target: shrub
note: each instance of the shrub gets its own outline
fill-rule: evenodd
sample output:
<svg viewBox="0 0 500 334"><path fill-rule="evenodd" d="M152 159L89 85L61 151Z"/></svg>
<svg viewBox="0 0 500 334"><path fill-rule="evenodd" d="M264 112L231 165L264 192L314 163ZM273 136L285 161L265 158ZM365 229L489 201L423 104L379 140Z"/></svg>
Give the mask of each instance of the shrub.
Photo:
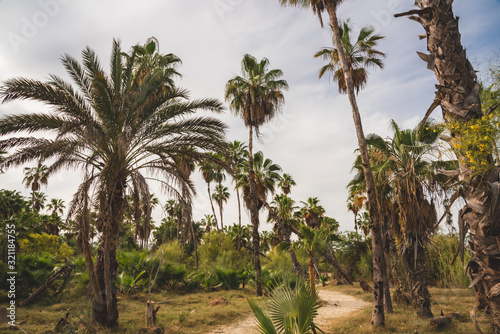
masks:
<svg viewBox="0 0 500 334"><path fill-rule="evenodd" d="M460 240L458 235L450 233L451 234L437 234L432 237L430 245L427 251L427 262L429 270L430 282L432 284L442 288L451 288L449 287L466 288L469 284L469 280L466 274L464 267L458 254ZM465 251L465 256L464 263L468 262L470 258L469 252Z"/></svg>

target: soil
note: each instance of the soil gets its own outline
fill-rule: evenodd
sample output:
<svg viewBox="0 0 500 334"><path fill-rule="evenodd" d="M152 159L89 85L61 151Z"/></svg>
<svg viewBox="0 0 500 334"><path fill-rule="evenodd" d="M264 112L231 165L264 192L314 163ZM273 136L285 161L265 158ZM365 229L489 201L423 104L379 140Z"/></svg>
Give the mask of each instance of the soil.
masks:
<svg viewBox="0 0 500 334"><path fill-rule="evenodd" d="M323 302L322 307L319 309L317 318L315 319L315 323L321 328L330 322L334 318L338 318L347 314L365 307L371 306L372 304L338 292L318 290L319 297ZM257 331L253 313L246 318L238 322L220 327L211 333L224 334L256 334Z"/></svg>

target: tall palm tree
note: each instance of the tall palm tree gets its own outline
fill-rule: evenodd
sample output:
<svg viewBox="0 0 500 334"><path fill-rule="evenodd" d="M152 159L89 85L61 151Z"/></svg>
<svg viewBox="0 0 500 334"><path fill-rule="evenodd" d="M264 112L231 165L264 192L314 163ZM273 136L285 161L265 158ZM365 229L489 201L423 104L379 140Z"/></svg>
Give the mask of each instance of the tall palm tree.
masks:
<svg viewBox="0 0 500 334"><path fill-rule="evenodd" d="M276 113L280 112L284 102L283 90L288 89L288 83L284 80L280 79L283 75L282 71L278 69L268 70L269 62L268 58L263 58L260 62L253 56L247 54L243 56L242 65L242 76L236 76L228 81L225 88L225 99L229 102L231 111L243 119L245 124L249 129L249 138L248 173L249 187L247 197L247 205L249 209L251 217L251 222L253 226L253 240L254 262L256 281L256 293L258 296L262 295L262 288L260 284L259 231L258 232L259 222L258 212L259 210L259 200L257 190L257 186L255 178L253 156L253 133L259 134L259 127L274 117Z"/></svg>
<svg viewBox="0 0 500 334"><path fill-rule="evenodd" d="M48 174L48 167L39 162L36 167L25 167L24 172L25 176L23 180L23 183L27 188L30 187L32 192L32 206L35 211L41 210L35 204L35 192L39 191L42 185L47 185L48 181L47 172Z"/></svg>
<svg viewBox="0 0 500 334"><path fill-rule="evenodd" d="M248 151L247 147L244 143L235 140L235 141L228 143L227 158L227 162L231 170L232 176L233 174L233 179L236 183L239 176L240 170L238 167L244 160L248 159ZM236 193L238 206L238 242L237 246L238 252L240 252L241 246L241 205L240 200L239 187L235 186Z"/></svg>
<svg viewBox="0 0 500 334"><path fill-rule="evenodd" d="M207 184L207 188L208 196L211 206L216 228L219 229L217 218L215 213L215 209L213 204L211 191L210 184L214 180L215 168L215 164L213 160L214 159L207 158L200 164L199 169L202 173L203 178Z"/></svg>
<svg viewBox="0 0 500 334"><path fill-rule="evenodd" d="M62 199L58 199L52 198L49 204L47 204L47 208L52 211L52 214L58 216L58 214L62 216L65 208L64 202Z"/></svg>
<svg viewBox="0 0 500 334"><path fill-rule="evenodd" d="M441 106L446 123L463 126L472 120L480 119L484 113L481 109L480 88L476 74L466 55L466 51L462 45L458 22L459 18L454 15L452 1L445 2L433 0L428 1L416 0L415 5L419 8L396 16L411 15L425 28L429 54L419 53L420 57L427 63L427 68L433 70L439 83L436 98L425 116L426 119L437 106ZM496 241L500 239L500 207L497 203L500 180L498 167L490 163L490 167L480 175L476 175L473 166L467 158L467 153L473 153L478 148L474 146L457 153L460 165L455 176L465 181L461 194L467 204L459 213L461 228L470 228L470 239L471 261L467 264L473 285L478 291L478 304L471 313L473 314L487 304L492 312L490 333L500 333L500 305L499 288L500 266L498 260L489 255L499 251L500 247ZM493 162L492 152L485 152L477 159L485 162ZM451 130L456 145L461 146L461 134Z"/></svg>
<svg viewBox="0 0 500 334"><path fill-rule="evenodd" d="M291 187L296 185L296 183L290 174L284 172L280 179L278 184L284 194L286 195L290 194L291 188Z"/></svg>
<svg viewBox="0 0 500 334"><path fill-rule="evenodd" d="M145 46L135 46L127 54L123 53L119 41L114 40L111 54L111 69L109 75L103 70L96 54L89 47L82 51L83 65L68 55L62 56L62 61L75 86L54 75L46 82L23 78L8 80L0 91L3 102L27 99L37 101L52 107L52 113L32 113L1 117L0 122L0 135L4 136L20 132L50 132L57 135L51 139L27 137L0 140L0 149L18 148L15 152L6 158L1 167L18 166L32 160L41 161L51 158L54 162L49 168L47 176L57 172L66 167L83 169L85 176L69 208L68 216L79 222L79 242L83 249L93 291L92 310L93 320L107 328L117 324L118 314L115 283L118 265L116 251L119 227L123 220L126 191L134 192L136 188L143 200L150 195L148 181L153 180L160 182L166 192L180 198L180 185L194 186L179 173L175 158L185 146L193 147L197 151L218 151L222 149L225 129L225 125L212 117L194 117L196 110L222 111L222 103L213 99L189 100L187 90L176 87L174 81L180 59L171 54L164 55L159 53L158 44L153 40L148 41ZM96 228L101 235L94 266L89 243L90 209L95 204L99 210Z"/></svg>
<svg viewBox="0 0 500 334"><path fill-rule="evenodd" d="M322 13L326 11L328 13L337 50L338 50L339 62L343 70L349 99L352 108L353 118L356 130L358 142L367 188L370 216L372 223L372 244L374 276L374 306L372 316L372 325L376 327L384 325L383 291L383 252L381 244L381 230L377 205L375 187L369 161L368 152L361 119L356 99L354 84L342 44L342 37L337 16L337 8L344 0L280 0L282 5L288 5L299 6L312 9L314 13L318 16L321 26L323 26Z"/></svg>
<svg viewBox="0 0 500 334"><path fill-rule="evenodd" d="M256 205L255 210L254 217L251 212L252 224L252 238L254 257L254 263L256 275L256 294L261 296L262 290L260 283L260 255L260 237L258 229L259 223L259 210L263 207L269 193L274 193L276 184L280 177L279 173L282 168L278 165L273 163L271 159L265 158L262 152L258 151L251 160L253 164L252 174L249 173L250 168L247 161L243 161L240 166L243 172L241 173L237 182L237 186L241 187L245 204L249 209L252 205ZM251 187L252 182L254 184L255 197L252 198ZM251 202L255 198L256 203ZM254 251L257 246L257 252Z"/></svg>
<svg viewBox="0 0 500 334"><path fill-rule="evenodd" d="M212 194L212 198L216 201L219 207L220 213L221 223L221 227L222 231L224 229L223 218L223 204L228 202L226 201L230 198L230 194L227 187L221 185L217 185L214 190L214 193Z"/></svg>
<svg viewBox="0 0 500 334"><path fill-rule="evenodd" d="M380 58L385 57L384 53L375 49L378 41L384 38L383 36L374 34L374 28L369 26L363 27L360 31L354 45L351 40L352 24L349 19L340 24L339 28L341 37L342 45L356 92L358 93L366 84L368 76L367 67L374 67L383 68L383 63ZM319 79L327 72L331 72L333 80L337 81L340 93L347 93L347 87L337 48L333 47L327 47L317 52L314 57L320 57L329 63L322 67L319 73Z"/></svg>

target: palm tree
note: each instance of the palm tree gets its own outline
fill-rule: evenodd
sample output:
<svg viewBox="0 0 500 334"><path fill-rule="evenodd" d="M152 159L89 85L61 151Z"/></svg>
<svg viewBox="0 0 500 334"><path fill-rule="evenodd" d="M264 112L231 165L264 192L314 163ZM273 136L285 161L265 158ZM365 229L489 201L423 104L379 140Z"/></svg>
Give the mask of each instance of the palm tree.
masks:
<svg viewBox="0 0 500 334"><path fill-rule="evenodd" d="M116 251L119 227L123 220L126 191L139 193L141 200L150 197L148 181L153 180L160 182L166 192L180 199L180 186L187 186L193 191L193 185L182 176L176 166L176 156L183 152L182 148L188 146L200 151L218 151L222 149L225 129L225 125L215 118L191 116L196 110L222 111L222 103L213 99L189 100L187 90L176 87L174 81L180 59L171 54L163 55L158 52L158 44L153 40L148 41L145 46L134 46L128 54L123 53L119 41L114 40L111 55L111 70L109 75L104 72L94 51L88 48L82 51L83 65L67 54L62 57L63 64L76 85L75 87L53 74L48 82L20 78L8 80L0 92L3 102L27 99L38 101L52 107L52 113L25 114L1 117L0 122L0 135L4 136L19 132L49 132L57 134L52 139L25 137L0 140L0 147L7 149L17 148L16 152L7 157L2 166L6 167L17 166L32 160L43 161L50 158L55 162L48 169L47 177L67 167L74 168L80 167L84 172L84 179L69 207L68 217L73 218L79 223L79 242L84 251L88 271L93 292L92 319L107 328L117 324L118 314L115 285L117 269ZM89 241L90 209L95 204L99 210L96 228L101 234L101 239L94 262L91 255Z"/></svg>
<svg viewBox="0 0 500 334"><path fill-rule="evenodd" d="M374 28L368 26L361 29L356 41L353 45L351 39L352 25L349 19L340 24L339 28L341 37L342 45L346 58L355 89L357 93L366 85L368 74L366 68L371 67L383 68L383 64L380 58L385 56L385 54L375 49L378 41L385 37L378 35L374 35ZM347 93L347 87L337 48L333 47L327 47L316 53L314 57L316 58L320 57L329 63L322 67L319 73L319 79L327 72L331 72L333 80L337 81L340 93Z"/></svg>
<svg viewBox="0 0 500 334"><path fill-rule="evenodd" d="M284 173L279 181L279 184L278 184L284 194L286 195L290 194L291 188L291 187L296 185L296 183L290 174L286 173Z"/></svg>
<svg viewBox="0 0 500 334"><path fill-rule="evenodd" d="M215 222L214 217L213 215L205 214L201 221L202 226L205 226L205 232L209 233L214 226L217 227L217 223Z"/></svg>
<svg viewBox="0 0 500 334"><path fill-rule="evenodd" d="M427 64L427 68L433 70L439 83L436 98L424 118L428 117L437 106L441 106L445 122L449 125L454 124L461 128L471 121L481 119L485 113L481 110L480 89L476 74L466 55L466 51L462 45L458 22L459 18L454 15L452 2L428 1L416 0L415 4L419 8L396 16L412 15L424 28L427 33L427 48L430 54L418 53ZM500 272L498 261L485 253L485 249L494 249L495 253L499 248L496 242L500 237L500 206L496 205L498 198L498 184L500 180L498 170L492 163L493 159L491 151L481 153L477 160L488 163L489 167L479 175L475 174L474 166L467 158L467 154L477 154L477 146L472 146L456 154L460 164L455 177L465 181L461 194L467 204L460 213L461 228L470 230L470 240L471 260L468 264L472 284L478 292L478 304L471 313L475 321L475 312L487 305L492 312L490 333L500 333L500 298L498 298L498 279ZM458 148L462 145L460 132L452 129L452 136Z"/></svg>
<svg viewBox="0 0 500 334"><path fill-rule="evenodd" d="M274 220L275 224L274 228L277 232L280 242L291 242L292 226L297 224L295 218L294 220L295 201L285 194L280 194L275 196L273 201L271 204L274 211L278 219L276 219L270 214L268 218L268 221ZM288 252L291 259L294 271L299 277L303 277L304 274L293 249L290 249Z"/></svg>
<svg viewBox="0 0 500 334"><path fill-rule="evenodd" d="M303 205L301 211L305 221L306 225L311 228L321 228L321 219L325 213L325 209L319 204L319 199L316 197L313 198L308 198L306 202L300 201Z"/></svg>
<svg viewBox="0 0 500 334"><path fill-rule="evenodd" d="M236 183L239 176L240 170L238 167L244 160L248 159L248 151L247 147L244 143L235 140L235 141L229 143L227 153L227 162L231 170L232 176L233 174L233 179ZM240 252L241 246L241 207L239 189L236 185L235 188L236 192L238 207L238 242L237 246L238 252Z"/></svg>
<svg viewBox="0 0 500 334"><path fill-rule="evenodd" d="M45 203L47 199L47 195L46 194L41 192L35 191L32 195L32 206L33 210L37 212L45 208Z"/></svg>
<svg viewBox="0 0 500 334"><path fill-rule="evenodd" d="M351 71L345 55L337 15L337 8L344 0L280 0L282 5L288 5L299 6L312 9L314 13L318 16L321 26L323 27L322 14L325 10L329 16L336 47L338 51L339 62L344 73L346 88L352 110L362 162L366 182L370 216L372 223L372 244L374 277L374 306L372 316L372 326L384 326L383 290L383 252L381 242L381 233L375 187L369 161L368 152L361 119L356 99L354 82L351 75Z"/></svg>
<svg viewBox="0 0 500 334"><path fill-rule="evenodd" d="M214 190L214 193L212 194L212 198L216 201L219 207L220 213L221 223L221 227L222 231L224 229L223 220L223 204L228 202L226 201L230 198L230 194L227 187L221 185L217 185Z"/></svg>
<svg viewBox="0 0 500 334"><path fill-rule="evenodd" d="M354 215L354 227L356 232L358 232L358 223L357 218L358 214L364 206L366 201L366 197L357 193L350 193L347 206L348 210L348 211L352 211Z"/></svg>
<svg viewBox="0 0 500 334"><path fill-rule="evenodd" d="M259 225L258 211L259 201L257 190L257 186L254 173L253 150L253 132L259 133L259 127L273 118L276 113L280 112L284 102L284 96L282 91L288 89L288 85L286 81L280 79L283 75L282 71L278 69L268 70L269 60L264 57L259 63L256 58L248 54L243 56L242 65L242 76L236 76L228 81L225 88L225 98L230 104L230 109L237 115L243 118L245 124L249 129L249 136L248 175L249 185L247 197L247 206L250 212L253 229L253 236L254 262L256 281L256 293L258 296L262 295L262 288L260 283L259 233L258 229Z"/></svg>
<svg viewBox="0 0 500 334"><path fill-rule="evenodd" d="M439 187L434 166L429 157L430 153L436 149L436 143L442 131L437 127L433 127L428 123L413 130L401 130L395 122L391 120L391 126L394 132L393 138L385 140L378 136L373 134L367 138L367 144L378 150L384 158L378 162L378 166L374 166L375 178L385 180L382 185L386 184L390 186L398 212L399 220L395 220L392 229L399 233L400 251L407 276L411 295L420 316L433 317L431 310L430 294L427 288L427 280L428 272L425 259L426 247L430 241L430 237L437 225L437 216L434 201L428 199L427 193L433 193L437 198ZM383 207L390 207L389 203L380 197L379 202L385 201ZM378 194L384 196L384 189L379 189Z"/></svg>
<svg viewBox="0 0 500 334"><path fill-rule="evenodd" d="M258 229L259 221L259 211L264 206L268 193L274 193L276 183L279 179L279 173L281 169L280 165L274 164L269 158L264 158L263 153L258 151L251 160L253 164L253 174L249 173L250 168L247 161L243 161L240 166L242 170L236 185L241 188L243 193L243 199L248 209L255 204L256 211L254 217L251 212L252 224L252 239L254 255L254 263L256 276L260 278L260 241L260 237ZM256 203L252 203L251 183L255 183L255 197ZM262 289L256 278L256 295L262 295ZM255 250L257 246L257 255ZM254 175L252 179L250 175Z"/></svg>
<svg viewBox="0 0 500 334"><path fill-rule="evenodd" d="M52 215L54 215L58 216L58 212L62 217L65 207L64 202L62 199L58 199L52 198L50 202L47 206L48 209L52 211Z"/></svg>
<svg viewBox="0 0 500 334"><path fill-rule="evenodd" d="M199 169L202 173L203 178L207 184L207 188L208 196L211 206L216 228L219 229L217 218L215 212L214 206L212 201L212 197L210 185L211 182L214 181L215 168L215 164L213 160L213 159L206 158L201 164L200 163Z"/></svg>
<svg viewBox="0 0 500 334"><path fill-rule="evenodd" d="M31 187L32 195L32 206L35 211L39 211L40 209L35 203L35 192L39 191L42 185L47 185L48 181L47 172L48 174L48 167L40 163L35 167L30 168L28 167L24 167L24 172L25 176L23 180L23 184L27 187Z"/></svg>

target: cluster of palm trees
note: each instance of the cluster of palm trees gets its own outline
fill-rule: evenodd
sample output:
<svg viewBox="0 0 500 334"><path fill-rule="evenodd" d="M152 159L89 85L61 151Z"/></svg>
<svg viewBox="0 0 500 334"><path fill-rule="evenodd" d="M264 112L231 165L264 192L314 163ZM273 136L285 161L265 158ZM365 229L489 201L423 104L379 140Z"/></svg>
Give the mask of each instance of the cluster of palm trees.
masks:
<svg viewBox="0 0 500 334"><path fill-rule="evenodd" d="M47 82L23 78L7 80L0 92L3 101L30 99L51 107L51 112L5 116L0 119L0 136L22 135L0 140L0 152L17 150L1 159L0 169L21 166L32 160L40 164L26 173L25 183L31 187L33 208L42 208L35 201L36 193L50 176L64 168L79 168L85 176L69 207L68 217L78 223L80 249L84 254L93 292L92 315L95 321L106 326L116 325L118 318L115 283L117 270L116 252L119 229L127 215L136 223L135 237L146 246L151 229L151 208L155 205L148 186L151 181L159 182L164 190L175 202L168 217L176 220L178 238L190 232L196 244L192 215L192 199L197 193L190 177L198 164L206 183L216 229L224 229L223 208L229 197L229 189L222 185L226 172L234 178L239 210L238 250L241 245L241 216L240 193L250 214L257 295L261 295L259 241L259 213L266 207L281 242L290 243L291 233L296 233L309 254L309 275L313 271L316 253L320 253L335 266L336 261L332 249L320 242L335 224L324 213L317 200L311 197L298 212L289 196L294 180L260 152L253 153L253 140L262 125L271 120L284 107L284 91L289 87L280 69L269 69L269 59L258 60L249 54L243 56L241 74L230 79L225 86L225 97L231 111L242 118L249 131L248 150L243 143L234 142L228 145L224 138L226 126L216 118L195 116L196 111L205 110L217 113L223 111L223 103L212 98L190 100L188 91L176 85L180 60L175 54L160 54L158 40L151 38L143 45L137 45L123 53L119 40L113 42L110 73L104 71L96 54L89 48L83 50L81 64L68 54L61 58L74 85L53 74ZM432 194L441 191L435 168L426 158L439 132L430 133L425 125L413 131L400 130L394 122L394 137L388 141L376 136L365 137L356 97L367 81L367 67L383 67L383 53L375 49L382 36L375 35L373 28L362 28L354 43L350 37L352 30L349 21L339 22L336 11L343 0L280 0L281 4L311 8L323 25L323 13L328 13L334 46L320 50L315 56L328 60L318 76L330 71L341 92L347 94L350 102L359 146L359 157L355 164L358 174L350 185L350 210L355 213L355 226L358 226L357 214L364 208L368 211L372 238L374 295L372 325L384 325L384 308L390 300L386 268L392 260L387 249L395 248L392 237L398 240L408 287L422 315L432 316L422 258L428 238L438 223ZM458 25L448 2L416 0L419 10L406 13L417 15L427 32L429 55L420 55L435 72L440 84L436 99L425 118L440 104L447 122L462 122L482 116L477 79L461 45ZM494 314L494 319L499 319L498 276L498 260L483 251L497 247L500 206L496 206L499 186L498 170L493 168L479 179L463 161L453 176L464 182L461 192L467 203L459 218L470 226L473 258L468 271ZM92 218L101 240L94 260L91 255L89 239ZM23 135L31 132L53 133L54 137L40 138ZM54 162L41 173L35 171L49 158ZM268 203L268 196L275 193L277 184L283 191ZM294 260L293 248L288 247L296 272L301 274ZM97 217L91 218L91 210L98 207ZM451 132L454 141L460 141L460 135ZM219 206L219 224L213 201ZM494 320L494 330L498 331L500 322ZM58 213L57 202L50 209ZM211 218L206 217L206 224L212 226ZM210 186L213 181L216 185L213 194Z"/></svg>

